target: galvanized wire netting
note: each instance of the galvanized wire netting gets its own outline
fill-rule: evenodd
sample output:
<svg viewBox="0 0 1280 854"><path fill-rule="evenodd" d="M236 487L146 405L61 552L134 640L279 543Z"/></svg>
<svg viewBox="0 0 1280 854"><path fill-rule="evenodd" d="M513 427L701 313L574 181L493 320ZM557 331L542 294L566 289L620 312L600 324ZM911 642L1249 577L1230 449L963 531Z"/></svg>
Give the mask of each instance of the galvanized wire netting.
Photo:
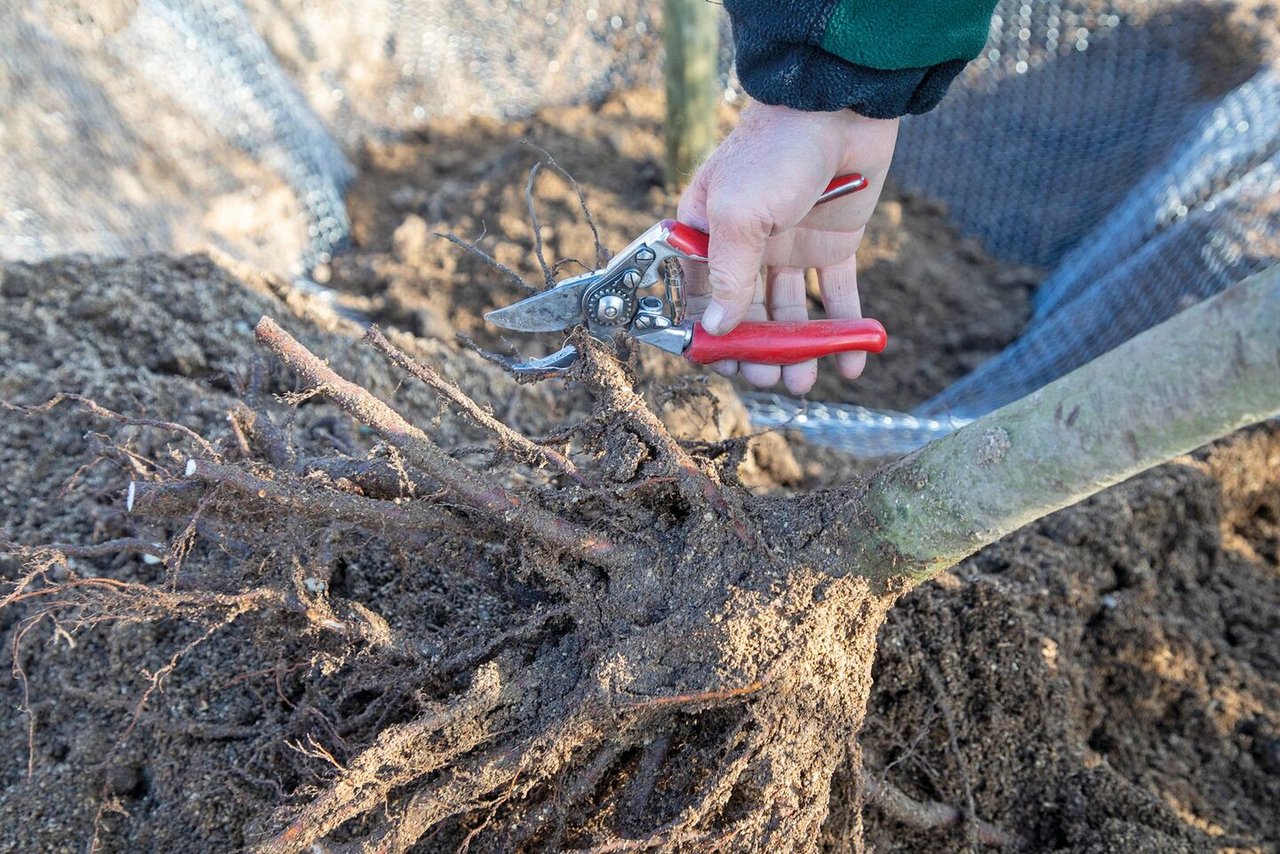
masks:
<svg viewBox="0 0 1280 854"><path fill-rule="evenodd" d="M618 86L658 82L657 2L580 0L0 0L0 257L33 259L70 251L122 254L215 246L259 264L303 273L339 245L349 227L342 194L353 173L343 153L367 137L394 134L441 116L483 114L511 118L544 106L592 99ZM906 450L1043 384L1177 311L1280 259L1280 77L1261 52L1219 28L1228 8L1212 0L1027 2L1001 0L984 56L970 66L939 110L904 122L894 171L899 184L945 201L956 223L1003 259L1049 267L1029 328L1008 350L907 416L754 395L747 403L761 426L787 421L814 439L866 454Z"/></svg>
<svg viewBox="0 0 1280 854"><path fill-rule="evenodd" d="M353 172L343 153L367 138L389 135L445 115L525 115L542 106L583 101L623 84L658 81L656 34L647 6L607 0L167 0L0 0L0 93L5 113L0 125L0 258L34 259L70 250L114 254L217 246L267 267L289 266L299 274L331 253L349 231L342 193Z"/></svg>
<svg viewBox="0 0 1280 854"><path fill-rule="evenodd" d="M1037 291L1031 323L1006 350L907 415L754 394L747 401L755 422L770 426L785 424L819 442L870 455L902 453L1035 390L1193 304L1280 260L1280 71L1268 62L1266 46L1232 37L1220 24L1226 7L1213 3L1133 4L1001 1L996 10L986 50L933 113L904 120L893 174L907 188L944 200L954 221L1001 259L1041 265L1051 270Z"/></svg>
<svg viewBox="0 0 1280 854"><path fill-rule="evenodd" d="M921 406L921 413L975 416L1015 400L1078 365L1106 352L1144 329L1270 265L1280 259L1280 72L1268 69L1232 92L1206 113L1161 166L1132 188L1125 198L1067 253L1037 290L1031 326L1003 353Z"/></svg>

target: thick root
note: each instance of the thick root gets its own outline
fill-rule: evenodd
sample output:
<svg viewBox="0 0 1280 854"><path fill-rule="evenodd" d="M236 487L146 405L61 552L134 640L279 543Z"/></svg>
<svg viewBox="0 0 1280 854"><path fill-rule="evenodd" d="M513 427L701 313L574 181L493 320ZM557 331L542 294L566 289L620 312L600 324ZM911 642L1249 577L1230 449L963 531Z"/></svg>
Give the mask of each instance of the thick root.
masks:
<svg viewBox="0 0 1280 854"><path fill-rule="evenodd" d="M115 449L132 474L123 522L178 531L167 545L140 531L77 552L86 556L142 553L165 561L167 591L100 578L70 582L50 594L39 571L22 576L6 603L29 605L48 595L47 613L128 614L138 619L200 619L212 630L250 611L304 620L309 644L337 638L335 661L361 660L355 677L325 706L319 731L300 713L289 751L306 769L253 849L266 854L312 850L404 851L428 837L473 850L675 850L707 847L802 849L817 840L842 745L862 722L875 629L893 596L874 596L865 581L782 560L787 551L755 517L763 507L722 478L721 461L696 456L670 435L612 356L588 344L579 377L598 397L593 427L572 436L573 456L514 432L443 376L415 362L372 329L369 342L492 436L493 451L556 475L543 480L466 467L433 437L324 363L266 317L258 324L258 339L301 379L307 395L329 399L387 444L361 459L345 430L336 457L296 443L265 411L237 405L222 443L194 443L193 453L159 467ZM440 596L476 623L441 646L410 620L372 614L342 588L342 568L386 548L412 572L440 552L443 541L484 563L474 605L447 586L464 577L440 575ZM246 569L239 590L221 593L176 588L181 557L203 547L222 551ZM621 435L642 446L642 460L628 473L601 476ZM496 625L479 610L499 601L512 622ZM278 541L267 534L289 520ZM381 673L400 681L379 686Z"/></svg>
<svg viewBox="0 0 1280 854"><path fill-rule="evenodd" d="M261 854L291 854L305 850L352 818L370 811L386 800L389 792L454 763L493 735L486 718L496 710L506 694L508 701L526 687L520 683L502 686L496 665L485 665L476 671L471 689L454 703L409 724L390 728L382 733L376 743L359 755L322 794L306 805L279 834L253 849Z"/></svg>

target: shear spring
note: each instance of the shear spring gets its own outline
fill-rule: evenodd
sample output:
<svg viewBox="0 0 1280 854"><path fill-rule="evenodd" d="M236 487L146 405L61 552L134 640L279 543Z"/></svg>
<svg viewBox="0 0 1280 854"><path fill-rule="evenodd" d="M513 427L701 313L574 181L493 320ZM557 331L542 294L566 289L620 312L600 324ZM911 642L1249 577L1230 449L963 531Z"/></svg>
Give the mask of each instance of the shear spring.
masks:
<svg viewBox="0 0 1280 854"><path fill-rule="evenodd" d="M673 324L678 325L685 320L685 302L684 275L682 267L676 258L668 257L662 262L662 276L664 281L667 300Z"/></svg>

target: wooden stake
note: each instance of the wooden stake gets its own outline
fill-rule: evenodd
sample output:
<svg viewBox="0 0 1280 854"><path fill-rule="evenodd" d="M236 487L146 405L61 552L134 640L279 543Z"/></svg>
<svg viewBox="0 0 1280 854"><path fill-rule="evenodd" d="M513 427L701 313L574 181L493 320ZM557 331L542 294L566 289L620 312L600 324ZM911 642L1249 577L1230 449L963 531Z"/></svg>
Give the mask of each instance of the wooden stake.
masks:
<svg viewBox="0 0 1280 854"><path fill-rule="evenodd" d="M666 97L666 177L668 184L679 188L687 182L698 165L715 147L717 140L718 71L719 40L717 6L705 0L664 0L664 30Z"/></svg>

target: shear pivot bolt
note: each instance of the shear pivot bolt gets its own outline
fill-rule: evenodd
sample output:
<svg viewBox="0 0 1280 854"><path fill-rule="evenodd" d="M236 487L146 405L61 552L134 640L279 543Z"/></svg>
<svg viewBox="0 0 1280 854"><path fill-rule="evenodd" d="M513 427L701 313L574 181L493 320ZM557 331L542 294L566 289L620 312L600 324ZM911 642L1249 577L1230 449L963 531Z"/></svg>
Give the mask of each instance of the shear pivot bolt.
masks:
<svg viewBox="0 0 1280 854"><path fill-rule="evenodd" d="M611 321L617 319L625 306L625 302L621 297L614 295L609 295L601 298L597 306L597 318L602 321Z"/></svg>
<svg viewBox="0 0 1280 854"><path fill-rule="evenodd" d="M622 275L622 282L629 287L637 287L641 281L642 277L640 271L633 269L629 269Z"/></svg>
<svg viewBox="0 0 1280 854"><path fill-rule="evenodd" d="M655 255L654 251L648 248L642 248L635 253L635 259L640 262L649 262L655 259Z"/></svg>

